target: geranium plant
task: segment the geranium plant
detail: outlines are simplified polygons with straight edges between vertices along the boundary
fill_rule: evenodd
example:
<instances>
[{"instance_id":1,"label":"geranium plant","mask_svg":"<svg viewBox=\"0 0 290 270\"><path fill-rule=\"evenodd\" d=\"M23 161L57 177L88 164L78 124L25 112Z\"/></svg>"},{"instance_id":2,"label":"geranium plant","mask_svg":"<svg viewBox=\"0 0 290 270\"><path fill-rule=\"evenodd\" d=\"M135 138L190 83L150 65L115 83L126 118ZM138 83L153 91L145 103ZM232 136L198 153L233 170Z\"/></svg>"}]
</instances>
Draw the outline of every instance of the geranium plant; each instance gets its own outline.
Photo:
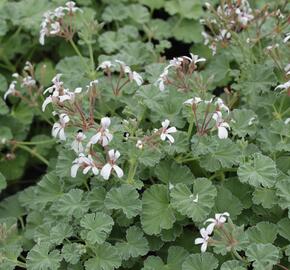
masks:
<instances>
[{"instance_id":1,"label":"geranium plant","mask_svg":"<svg viewBox=\"0 0 290 270\"><path fill-rule=\"evenodd\" d=\"M259 270L290 269L290 110L289 3L285 1L255 1L239 0L204 3L200 1L157 0L92 2L84 0L63 3L25 0L26 4L40 9L38 16L15 18L16 35L4 30L9 28L10 19L0 11L4 23L0 24L4 41L32 33L32 39L40 44L35 47L39 55L30 58L24 49L22 63L13 65L17 51L9 50L0 58L4 72L0 79L2 98L0 102L0 189L4 195L0 205L0 269L56 270L60 269L111 270L116 269L171 270L233 270L254 269ZM22 2L3 2L3 10L29 10ZM176 48L187 47L183 54L170 57ZM158 11L167 15L158 17Z\"/></svg>"}]
</instances>

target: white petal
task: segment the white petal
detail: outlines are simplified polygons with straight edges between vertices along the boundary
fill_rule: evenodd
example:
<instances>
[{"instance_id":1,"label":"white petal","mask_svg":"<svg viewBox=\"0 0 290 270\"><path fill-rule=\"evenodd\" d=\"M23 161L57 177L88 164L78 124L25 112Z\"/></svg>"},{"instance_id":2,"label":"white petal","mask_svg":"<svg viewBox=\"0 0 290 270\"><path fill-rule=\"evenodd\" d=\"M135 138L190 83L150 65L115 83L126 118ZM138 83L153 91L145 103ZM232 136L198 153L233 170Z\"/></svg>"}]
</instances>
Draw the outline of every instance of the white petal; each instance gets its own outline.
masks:
<instances>
[{"instance_id":1,"label":"white petal","mask_svg":"<svg viewBox=\"0 0 290 270\"><path fill-rule=\"evenodd\" d=\"M201 244L205 242L206 241L202 238L196 238L195 240L195 244Z\"/></svg>"},{"instance_id":2,"label":"white petal","mask_svg":"<svg viewBox=\"0 0 290 270\"><path fill-rule=\"evenodd\" d=\"M114 149L112 149L108 151L109 158L110 160L114 160L115 158L115 156Z\"/></svg>"},{"instance_id":3,"label":"white petal","mask_svg":"<svg viewBox=\"0 0 290 270\"><path fill-rule=\"evenodd\" d=\"M170 122L167 118L166 120L165 120L162 122L162 126L163 128L167 128L169 126Z\"/></svg>"},{"instance_id":4,"label":"white petal","mask_svg":"<svg viewBox=\"0 0 290 270\"><path fill-rule=\"evenodd\" d=\"M170 142L170 143L174 143L175 140L174 139L172 135L168 134L166 134L166 136Z\"/></svg>"},{"instance_id":5,"label":"white petal","mask_svg":"<svg viewBox=\"0 0 290 270\"><path fill-rule=\"evenodd\" d=\"M208 243L206 242L204 242L201 246L201 252L205 252L207 248Z\"/></svg>"},{"instance_id":6,"label":"white petal","mask_svg":"<svg viewBox=\"0 0 290 270\"><path fill-rule=\"evenodd\" d=\"M64 140L66 140L66 136L64 130L64 128L61 128L59 131L59 136L60 140L66 141Z\"/></svg>"},{"instance_id":7,"label":"white petal","mask_svg":"<svg viewBox=\"0 0 290 270\"><path fill-rule=\"evenodd\" d=\"M210 235L213 231L216 224L214 223L212 223L208 225L206 229L207 234Z\"/></svg>"},{"instance_id":8,"label":"white petal","mask_svg":"<svg viewBox=\"0 0 290 270\"><path fill-rule=\"evenodd\" d=\"M106 129L110 126L111 122L111 121L109 117L103 117L101 120L101 126L105 129Z\"/></svg>"},{"instance_id":9,"label":"white petal","mask_svg":"<svg viewBox=\"0 0 290 270\"><path fill-rule=\"evenodd\" d=\"M226 128L221 126L222 127L218 127L218 136L220 139L224 139L228 138L228 132Z\"/></svg>"},{"instance_id":10,"label":"white petal","mask_svg":"<svg viewBox=\"0 0 290 270\"><path fill-rule=\"evenodd\" d=\"M166 134L164 133L163 132L160 136L161 140L164 141L166 140Z\"/></svg>"},{"instance_id":11,"label":"white petal","mask_svg":"<svg viewBox=\"0 0 290 270\"><path fill-rule=\"evenodd\" d=\"M101 132L98 132L98 133L91 137L89 144L95 144L100 140L101 136Z\"/></svg>"},{"instance_id":12,"label":"white petal","mask_svg":"<svg viewBox=\"0 0 290 270\"><path fill-rule=\"evenodd\" d=\"M91 168L91 166L87 166L83 171L83 174L87 174Z\"/></svg>"},{"instance_id":13,"label":"white petal","mask_svg":"<svg viewBox=\"0 0 290 270\"><path fill-rule=\"evenodd\" d=\"M99 171L98 168L94 167L93 166L92 171L94 175L98 175Z\"/></svg>"},{"instance_id":14,"label":"white petal","mask_svg":"<svg viewBox=\"0 0 290 270\"><path fill-rule=\"evenodd\" d=\"M176 127L171 127L167 129L166 132L167 133L173 133L177 132L177 131Z\"/></svg>"},{"instance_id":15,"label":"white petal","mask_svg":"<svg viewBox=\"0 0 290 270\"><path fill-rule=\"evenodd\" d=\"M113 165L113 169L114 169L116 173L119 178L123 177L124 174L122 169L118 166L117 165Z\"/></svg>"},{"instance_id":16,"label":"white petal","mask_svg":"<svg viewBox=\"0 0 290 270\"><path fill-rule=\"evenodd\" d=\"M111 164L107 163L108 164L105 164L101 170L101 176L106 180L108 180L110 176L112 168Z\"/></svg>"},{"instance_id":17,"label":"white petal","mask_svg":"<svg viewBox=\"0 0 290 270\"><path fill-rule=\"evenodd\" d=\"M72 178L76 177L78 169L79 169L80 165L78 164L74 164L71 168L71 177L74 177Z\"/></svg>"}]
</instances>

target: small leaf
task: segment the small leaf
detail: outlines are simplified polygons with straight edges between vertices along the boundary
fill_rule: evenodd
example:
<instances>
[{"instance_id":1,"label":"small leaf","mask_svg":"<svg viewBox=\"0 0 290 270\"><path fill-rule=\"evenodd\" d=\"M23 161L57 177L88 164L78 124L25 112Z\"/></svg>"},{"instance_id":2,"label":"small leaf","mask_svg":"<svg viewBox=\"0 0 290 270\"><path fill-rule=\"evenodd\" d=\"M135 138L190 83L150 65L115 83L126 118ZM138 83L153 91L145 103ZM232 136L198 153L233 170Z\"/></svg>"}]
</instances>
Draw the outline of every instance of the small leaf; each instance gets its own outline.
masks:
<instances>
[{"instance_id":1,"label":"small leaf","mask_svg":"<svg viewBox=\"0 0 290 270\"><path fill-rule=\"evenodd\" d=\"M252 244L247 247L246 251L246 255L249 261L253 262L253 265L255 270L259 270L272 269L273 266L278 263L280 257L279 254L279 249L273 245L271 244Z\"/></svg>"},{"instance_id":2,"label":"small leaf","mask_svg":"<svg viewBox=\"0 0 290 270\"><path fill-rule=\"evenodd\" d=\"M64 244L62 248L62 255L66 262L70 263L71 264L77 264L80 259L80 258L86 251L86 249L84 245L76 243L71 243L67 244Z\"/></svg>"},{"instance_id":3,"label":"small leaf","mask_svg":"<svg viewBox=\"0 0 290 270\"><path fill-rule=\"evenodd\" d=\"M111 231L114 224L114 222L112 218L108 215L101 212L96 212L98 213L92 213L84 215L80 222L81 227L85 229L81 231L81 237L89 242L89 243L94 244L96 243L101 244L105 241Z\"/></svg>"},{"instance_id":4,"label":"small leaf","mask_svg":"<svg viewBox=\"0 0 290 270\"><path fill-rule=\"evenodd\" d=\"M237 172L239 177L239 180L244 183L247 183L255 187L259 187L261 185L265 187L273 187L275 184L277 175L277 171L275 163L272 159L259 153L257 153L253 155L253 156L249 161L244 163L240 165Z\"/></svg>"},{"instance_id":5,"label":"small leaf","mask_svg":"<svg viewBox=\"0 0 290 270\"><path fill-rule=\"evenodd\" d=\"M199 254L193 254L188 257L184 262L182 266L182 270L213 270L217 268L218 266L218 261L212 254L208 253L203 253Z\"/></svg>"},{"instance_id":6,"label":"small leaf","mask_svg":"<svg viewBox=\"0 0 290 270\"><path fill-rule=\"evenodd\" d=\"M246 231L248 236L249 240L254 243L260 243L265 244L270 243L274 243L275 240L277 236L277 226L271 223L267 222L260 222L255 226L250 228Z\"/></svg>"},{"instance_id":7,"label":"small leaf","mask_svg":"<svg viewBox=\"0 0 290 270\"><path fill-rule=\"evenodd\" d=\"M143 193L142 203L142 207L141 222L144 232L150 235L160 233L162 229L171 229L175 220L174 212L170 205L169 200L169 196L168 189L163 185L153 185Z\"/></svg>"},{"instance_id":8,"label":"small leaf","mask_svg":"<svg viewBox=\"0 0 290 270\"><path fill-rule=\"evenodd\" d=\"M278 199L276 195L276 190L274 189L265 188L259 187L261 188L256 188L253 194L253 198L252 199L255 204L260 204L265 208L269 209L273 207L273 206L277 204L277 201Z\"/></svg>"},{"instance_id":9,"label":"small leaf","mask_svg":"<svg viewBox=\"0 0 290 270\"><path fill-rule=\"evenodd\" d=\"M130 218L137 216L140 212L142 207L141 202L141 200L139 200L139 195L135 188L132 187L128 185L122 185L121 187L117 188L113 188L107 193L105 201L105 206L109 209L118 209L122 210L127 217Z\"/></svg>"}]
</instances>

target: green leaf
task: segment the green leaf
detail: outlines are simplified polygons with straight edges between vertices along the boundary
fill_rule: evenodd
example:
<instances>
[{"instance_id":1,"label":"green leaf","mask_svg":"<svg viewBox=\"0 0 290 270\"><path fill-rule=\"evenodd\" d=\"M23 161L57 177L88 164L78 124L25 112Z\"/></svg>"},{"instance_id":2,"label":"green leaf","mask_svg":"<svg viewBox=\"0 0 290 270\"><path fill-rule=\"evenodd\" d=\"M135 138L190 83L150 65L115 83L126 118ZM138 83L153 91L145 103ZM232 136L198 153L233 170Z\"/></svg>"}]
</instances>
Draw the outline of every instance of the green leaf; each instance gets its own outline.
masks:
<instances>
[{"instance_id":1,"label":"green leaf","mask_svg":"<svg viewBox=\"0 0 290 270\"><path fill-rule=\"evenodd\" d=\"M167 1L165 5L165 10L171 15L179 14L182 18L195 19L197 19L202 16L203 13L202 4L200 1L186 0L179 1L171 0L172 1Z\"/></svg>"},{"instance_id":2,"label":"green leaf","mask_svg":"<svg viewBox=\"0 0 290 270\"><path fill-rule=\"evenodd\" d=\"M5 243L3 248L1 244L0 251L0 270L12 270L16 269L17 265L17 259L18 257L21 253L22 252L22 248L20 246L13 244L9 245L5 245Z\"/></svg>"},{"instance_id":3,"label":"green leaf","mask_svg":"<svg viewBox=\"0 0 290 270\"><path fill-rule=\"evenodd\" d=\"M290 219L290 184L289 186L290 180L289 182L289 177L285 177L284 179L279 180L277 184L276 185L277 190L276 194L278 197L278 202L279 206L283 209L288 209L288 215Z\"/></svg>"},{"instance_id":4,"label":"green leaf","mask_svg":"<svg viewBox=\"0 0 290 270\"><path fill-rule=\"evenodd\" d=\"M118 210L118 209L122 210L127 217L130 218L137 216L141 211L142 206L141 204L141 200L139 200L139 195L135 188L131 186L127 185L122 185L121 187L117 188L112 188L107 194L105 200L105 206L109 209L114 209Z\"/></svg>"},{"instance_id":5,"label":"green leaf","mask_svg":"<svg viewBox=\"0 0 290 270\"><path fill-rule=\"evenodd\" d=\"M73 189L68 192L68 193L64 194L52 205L52 209L55 213L56 215L71 216L78 218L80 218L87 212L89 207L87 202L85 201L84 200L83 191L79 189Z\"/></svg>"},{"instance_id":6,"label":"green leaf","mask_svg":"<svg viewBox=\"0 0 290 270\"><path fill-rule=\"evenodd\" d=\"M227 261L221 265L221 266L220 270L246 270L246 268L245 268L243 263L240 261L234 260L230 260L232 261Z\"/></svg>"},{"instance_id":7,"label":"green leaf","mask_svg":"<svg viewBox=\"0 0 290 270\"><path fill-rule=\"evenodd\" d=\"M194 177L192 173L188 167L178 164L172 160L166 160L162 161L157 165L155 169L155 173L159 180L166 184L170 184L174 185L178 183L191 184L193 183L194 179Z\"/></svg>"},{"instance_id":8,"label":"green leaf","mask_svg":"<svg viewBox=\"0 0 290 270\"><path fill-rule=\"evenodd\" d=\"M117 51L122 47L128 42L128 38L123 34L116 32L110 31L106 31L108 32L105 32L99 36L98 41L102 49L107 53L109 53L109 54Z\"/></svg>"},{"instance_id":9,"label":"green leaf","mask_svg":"<svg viewBox=\"0 0 290 270\"><path fill-rule=\"evenodd\" d=\"M3 174L0 172L0 192L7 187L7 183L5 178Z\"/></svg>"},{"instance_id":10,"label":"green leaf","mask_svg":"<svg viewBox=\"0 0 290 270\"><path fill-rule=\"evenodd\" d=\"M93 258L91 258L85 262L85 269L88 270L97 270L95 269L102 270L112 270L118 268L121 264L121 258L118 252L118 249L112 246L108 243L105 243L101 245L94 246L93 250L94 254Z\"/></svg>"},{"instance_id":11,"label":"green leaf","mask_svg":"<svg viewBox=\"0 0 290 270\"><path fill-rule=\"evenodd\" d=\"M290 219L288 218L284 218L280 220L277 225L278 225L278 233L283 237L289 241L290 241L290 230L289 232L290 224Z\"/></svg>"},{"instance_id":12,"label":"green leaf","mask_svg":"<svg viewBox=\"0 0 290 270\"><path fill-rule=\"evenodd\" d=\"M81 231L81 237L85 240L92 244L98 243L99 244L103 244L106 239L111 231L114 224L114 222L112 218L108 215L101 212L96 212L98 213L92 213L84 215L80 222L81 227L85 229Z\"/></svg>"},{"instance_id":13,"label":"green leaf","mask_svg":"<svg viewBox=\"0 0 290 270\"><path fill-rule=\"evenodd\" d=\"M21 121L24 125L30 125L32 122L34 114L33 115L33 110L29 107L28 107L26 103L22 102L21 102L15 107L14 107L11 113L14 117Z\"/></svg>"},{"instance_id":14,"label":"green leaf","mask_svg":"<svg viewBox=\"0 0 290 270\"><path fill-rule=\"evenodd\" d=\"M75 264L79 261L81 256L86 252L86 249L84 245L77 243L67 243L69 244L64 244L62 248L62 255L66 262L70 263L71 264Z\"/></svg>"},{"instance_id":15,"label":"green leaf","mask_svg":"<svg viewBox=\"0 0 290 270\"><path fill-rule=\"evenodd\" d=\"M84 87L88 85L89 81L85 76L86 72L86 69L79 56L73 56L69 57L66 57L61 60L60 61L56 66L56 68L57 72L63 74L61 78L64 82L65 86L73 90L78 87ZM83 58L85 62L87 68L90 64L89 59L85 58Z\"/></svg>"},{"instance_id":16,"label":"green leaf","mask_svg":"<svg viewBox=\"0 0 290 270\"><path fill-rule=\"evenodd\" d=\"M260 187L261 188L256 188L253 194L253 198L252 199L255 204L260 204L265 208L269 209L273 207L273 206L277 204L277 200L278 200L275 189L262 188Z\"/></svg>"},{"instance_id":17,"label":"green leaf","mask_svg":"<svg viewBox=\"0 0 290 270\"><path fill-rule=\"evenodd\" d=\"M174 212L170 205L169 200L169 193L167 188L163 185L153 185L143 193L142 203L142 207L141 222L144 232L150 235L160 233L162 229L171 229L175 220Z\"/></svg>"},{"instance_id":18,"label":"green leaf","mask_svg":"<svg viewBox=\"0 0 290 270\"><path fill-rule=\"evenodd\" d=\"M163 261L158 257L152 256L148 257L144 262L144 266L141 270L182 270L182 264L188 255L188 253L184 248L176 246L171 246L168 250L167 264L165 265Z\"/></svg>"},{"instance_id":19,"label":"green leaf","mask_svg":"<svg viewBox=\"0 0 290 270\"><path fill-rule=\"evenodd\" d=\"M234 135L238 135L240 137L244 137L247 135L251 136L255 135L256 131L256 127L255 123L257 123L257 116L254 111L245 109L236 109L232 111L232 113L231 128Z\"/></svg>"},{"instance_id":20,"label":"green leaf","mask_svg":"<svg viewBox=\"0 0 290 270\"><path fill-rule=\"evenodd\" d=\"M121 4L122 3L116 3L118 4L109 5L106 7L102 13L102 19L106 22L118 21L122 21L127 18L128 18L128 11L125 5Z\"/></svg>"},{"instance_id":21,"label":"green leaf","mask_svg":"<svg viewBox=\"0 0 290 270\"><path fill-rule=\"evenodd\" d=\"M89 204L89 207L93 212L102 211L105 209L105 205L104 203L106 195L106 190L102 187L99 187L92 189L87 195L86 201L87 200Z\"/></svg>"},{"instance_id":22,"label":"green leaf","mask_svg":"<svg viewBox=\"0 0 290 270\"><path fill-rule=\"evenodd\" d=\"M139 0L140 3L150 7L151 10L158 9L164 6L164 4L165 0Z\"/></svg>"},{"instance_id":23,"label":"green leaf","mask_svg":"<svg viewBox=\"0 0 290 270\"><path fill-rule=\"evenodd\" d=\"M36 245L29 251L29 252L27 256L27 269L30 270L55 270L59 269L60 265L60 262L62 258L59 251L55 250L50 251L50 247L49 244L45 243L41 243Z\"/></svg>"},{"instance_id":24,"label":"green leaf","mask_svg":"<svg viewBox=\"0 0 290 270\"><path fill-rule=\"evenodd\" d=\"M193 254L188 257L184 262L182 266L182 270L213 270L217 268L218 266L218 261L212 254L208 253L204 253L200 254Z\"/></svg>"},{"instance_id":25,"label":"green leaf","mask_svg":"<svg viewBox=\"0 0 290 270\"><path fill-rule=\"evenodd\" d=\"M55 170L56 174L60 177L70 177L70 172L73 160L77 157L73 151L61 150L58 156L56 165Z\"/></svg>"},{"instance_id":26,"label":"green leaf","mask_svg":"<svg viewBox=\"0 0 290 270\"><path fill-rule=\"evenodd\" d=\"M200 23L196 20L184 19L180 22L179 23L178 18L173 17L171 22L172 26L172 29L173 37L180 41L182 41L186 43L198 42L202 42L203 40L201 33L203 29Z\"/></svg>"},{"instance_id":27,"label":"green leaf","mask_svg":"<svg viewBox=\"0 0 290 270\"><path fill-rule=\"evenodd\" d=\"M249 240L254 243L262 243L260 244L274 243L275 240L277 236L277 226L274 224L267 222L261 222L256 225L257 226L251 227L246 231L248 236Z\"/></svg>"},{"instance_id":28,"label":"green leaf","mask_svg":"<svg viewBox=\"0 0 290 270\"><path fill-rule=\"evenodd\" d=\"M121 256L123 260L127 260L131 257L133 258L146 255L149 250L149 245L147 239L145 238L143 233L141 229L135 226L131 226L133 227L128 228L126 232L126 236L127 242L122 242L115 245L121 255Z\"/></svg>"},{"instance_id":29,"label":"green leaf","mask_svg":"<svg viewBox=\"0 0 290 270\"><path fill-rule=\"evenodd\" d=\"M247 247L246 251L246 255L249 261L253 262L254 269L257 270L268 270L272 269L273 266L278 263L280 257L279 254L279 249L273 245L271 244L252 244Z\"/></svg>"},{"instance_id":30,"label":"green leaf","mask_svg":"<svg viewBox=\"0 0 290 270\"><path fill-rule=\"evenodd\" d=\"M147 8L139 4L135 4L127 6L128 14L131 19L135 22L140 24L144 24L148 22L150 19L150 14Z\"/></svg>"},{"instance_id":31,"label":"green leaf","mask_svg":"<svg viewBox=\"0 0 290 270\"><path fill-rule=\"evenodd\" d=\"M273 187L275 184L277 175L277 171L275 163L272 159L259 153L255 153L249 161L244 163L240 165L237 172L239 177L239 180L244 183L247 183L255 187L259 187L261 185L265 187Z\"/></svg>"},{"instance_id":32,"label":"green leaf","mask_svg":"<svg viewBox=\"0 0 290 270\"><path fill-rule=\"evenodd\" d=\"M193 194L188 187L184 184L179 183L172 189L170 193L171 199L171 205L180 213L189 217L193 219L194 222L201 222L205 220L205 219L211 211L212 207L214 206L215 198L217 194L216 188L212 184L209 180L205 179L198 179L194 181L193 190ZM193 201L197 199L197 202Z\"/></svg>"},{"instance_id":33,"label":"green leaf","mask_svg":"<svg viewBox=\"0 0 290 270\"><path fill-rule=\"evenodd\" d=\"M240 215L243 209L243 205L239 199L235 196L233 194L230 190L222 186L221 186L216 190L218 190L215 203L213 208L213 212L216 213L221 213L226 212L230 213L231 219L235 220L238 215Z\"/></svg>"},{"instance_id":34,"label":"green leaf","mask_svg":"<svg viewBox=\"0 0 290 270\"><path fill-rule=\"evenodd\" d=\"M2 98L0 98L0 115L3 115L8 114L9 110L8 106L6 104Z\"/></svg>"}]
</instances>

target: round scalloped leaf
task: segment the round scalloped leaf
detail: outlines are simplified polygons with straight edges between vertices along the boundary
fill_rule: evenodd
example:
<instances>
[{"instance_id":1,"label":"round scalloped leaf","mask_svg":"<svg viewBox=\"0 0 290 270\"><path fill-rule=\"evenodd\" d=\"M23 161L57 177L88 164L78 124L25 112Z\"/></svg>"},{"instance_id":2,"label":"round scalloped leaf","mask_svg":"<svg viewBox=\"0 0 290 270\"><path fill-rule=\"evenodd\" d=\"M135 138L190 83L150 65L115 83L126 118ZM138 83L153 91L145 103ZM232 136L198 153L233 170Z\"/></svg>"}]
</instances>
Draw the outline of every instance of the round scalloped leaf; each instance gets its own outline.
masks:
<instances>
[{"instance_id":1,"label":"round scalloped leaf","mask_svg":"<svg viewBox=\"0 0 290 270\"><path fill-rule=\"evenodd\" d=\"M279 262L279 257L280 259L279 253L279 249L275 246L271 244L256 244L256 243L248 246L246 250L246 255L249 261L253 262L253 265L255 270L259 270L272 269L273 266Z\"/></svg>"},{"instance_id":2,"label":"round scalloped leaf","mask_svg":"<svg viewBox=\"0 0 290 270\"><path fill-rule=\"evenodd\" d=\"M120 267L122 259L121 258L119 254L118 249L112 246L108 243L105 243L101 245L94 246L93 249L94 254L93 257L88 260L84 263L85 267L86 270L97 270L95 269L102 270L112 270L117 268Z\"/></svg>"},{"instance_id":3,"label":"round scalloped leaf","mask_svg":"<svg viewBox=\"0 0 290 270\"><path fill-rule=\"evenodd\" d=\"M232 111L233 122L232 120L231 123L231 128L234 135L238 135L240 137L244 137L247 135L251 136L255 135L256 131L256 127L254 123L257 121L257 116L254 111L245 109L236 109Z\"/></svg>"},{"instance_id":4,"label":"round scalloped leaf","mask_svg":"<svg viewBox=\"0 0 290 270\"><path fill-rule=\"evenodd\" d=\"M218 266L218 260L210 253L202 253L200 254L193 254L188 257L184 262L182 265L182 270L213 270L217 268Z\"/></svg>"},{"instance_id":5,"label":"round scalloped leaf","mask_svg":"<svg viewBox=\"0 0 290 270\"><path fill-rule=\"evenodd\" d=\"M81 219L80 224L83 229L80 234L81 234L82 239L87 240L89 243L94 244L96 243L101 244L105 241L108 235L111 231L114 224L114 222L112 218L108 215L101 212L96 212L98 213L93 213L87 214Z\"/></svg>"},{"instance_id":6,"label":"round scalloped leaf","mask_svg":"<svg viewBox=\"0 0 290 270\"><path fill-rule=\"evenodd\" d=\"M123 185L120 187L116 188L112 188L107 194L105 200L105 206L109 209L111 209L122 210L123 212L127 217L127 218L131 218L137 216L140 212L142 207L141 202L141 200L139 200L139 195L135 188L131 186L127 185Z\"/></svg>"},{"instance_id":7,"label":"round scalloped leaf","mask_svg":"<svg viewBox=\"0 0 290 270\"><path fill-rule=\"evenodd\" d=\"M20 254L21 254L22 250L22 249L20 246L13 244L12 245L2 244L0 248L0 255L1 261L0 266L0 270L12 270L16 269L17 265L17 259Z\"/></svg>"},{"instance_id":8,"label":"round scalloped leaf","mask_svg":"<svg viewBox=\"0 0 290 270\"><path fill-rule=\"evenodd\" d=\"M149 245L147 240L144 236L143 231L139 228L135 226L131 226L126 232L126 236L127 242L121 242L116 244L115 247L119 250L119 254L121 254L122 259L127 260L131 257L133 258L146 255L149 250Z\"/></svg>"},{"instance_id":9,"label":"round scalloped leaf","mask_svg":"<svg viewBox=\"0 0 290 270\"><path fill-rule=\"evenodd\" d=\"M163 185L153 185L143 193L142 204L142 208L141 221L143 230L149 235L158 234L160 233L162 229L168 229L172 228L173 224L175 221L174 211L171 207L169 200L169 193L167 187Z\"/></svg>"},{"instance_id":10,"label":"round scalloped leaf","mask_svg":"<svg viewBox=\"0 0 290 270\"><path fill-rule=\"evenodd\" d=\"M287 178L285 178L279 181L276 186L277 190L276 195L277 195L279 199L278 202L279 206L283 209L288 209L288 215L290 219L290 184L289 177Z\"/></svg>"},{"instance_id":11,"label":"round scalloped leaf","mask_svg":"<svg viewBox=\"0 0 290 270\"><path fill-rule=\"evenodd\" d=\"M265 244L270 243L274 243L275 240L277 236L277 226L274 224L267 222L261 222L256 225L256 226L248 228L246 232L248 236L250 242L255 243L260 243Z\"/></svg>"},{"instance_id":12,"label":"round scalloped leaf","mask_svg":"<svg viewBox=\"0 0 290 270\"><path fill-rule=\"evenodd\" d=\"M178 183L191 184L193 183L194 177L192 173L188 167L177 163L174 161L164 160L166 161L162 161L156 166L155 171L155 173L159 180L166 184L170 184L174 185Z\"/></svg>"},{"instance_id":13,"label":"round scalloped leaf","mask_svg":"<svg viewBox=\"0 0 290 270\"><path fill-rule=\"evenodd\" d=\"M265 208L269 209L273 207L277 204L277 200L278 200L275 189L271 189L265 188L259 187L261 188L256 188L254 192L253 191L253 195L252 199L255 204L260 204Z\"/></svg>"},{"instance_id":14,"label":"round scalloped leaf","mask_svg":"<svg viewBox=\"0 0 290 270\"><path fill-rule=\"evenodd\" d=\"M184 184L179 183L172 189L170 193L171 199L171 204L178 212L191 218L196 222L202 222L208 215L211 211L212 207L214 206L215 198L217 194L216 188L212 184L210 180L204 179L198 179L194 182L193 189L193 194L188 187Z\"/></svg>"},{"instance_id":15,"label":"round scalloped leaf","mask_svg":"<svg viewBox=\"0 0 290 270\"><path fill-rule=\"evenodd\" d=\"M70 263L71 264L76 264L79 262L80 258L86 251L86 249L84 245L77 243L67 243L63 245L62 250L62 255L66 262Z\"/></svg>"},{"instance_id":16,"label":"round scalloped leaf","mask_svg":"<svg viewBox=\"0 0 290 270\"><path fill-rule=\"evenodd\" d=\"M264 187L273 187L275 184L277 176L277 171L275 162L270 158L259 153L255 153L249 161L244 163L240 165L237 172L239 177L239 180L244 183L247 183L255 187L259 187L261 185Z\"/></svg>"},{"instance_id":17,"label":"round scalloped leaf","mask_svg":"<svg viewBox=\"0 0 290 270\"><path fill-rule=\"evenodd\" d=\"M288 218L284 218L280 220L277 225L278 225L278 233L283 237L289 241L290 241L290 229L289 231L290 225L290 219Z\"/></svg>"}]
</instances>

